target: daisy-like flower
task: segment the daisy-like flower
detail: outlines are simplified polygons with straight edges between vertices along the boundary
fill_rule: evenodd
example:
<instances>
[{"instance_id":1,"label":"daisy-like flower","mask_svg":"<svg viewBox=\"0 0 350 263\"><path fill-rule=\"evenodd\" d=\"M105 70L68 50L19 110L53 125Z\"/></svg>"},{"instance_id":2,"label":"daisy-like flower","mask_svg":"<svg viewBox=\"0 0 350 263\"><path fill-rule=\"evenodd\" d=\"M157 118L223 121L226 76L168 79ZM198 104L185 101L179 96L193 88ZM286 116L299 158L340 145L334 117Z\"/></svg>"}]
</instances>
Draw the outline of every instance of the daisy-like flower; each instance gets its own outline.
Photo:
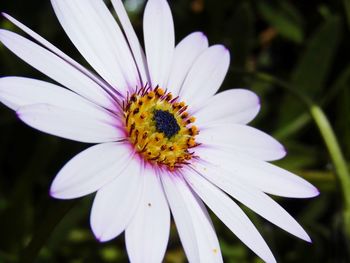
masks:
<instances>
[{"instance_id":1,"label":"daisy-like flower","mask_svg":"<svg viewBox=\"0 0 350 263\"><path fill-rule=\"evenodd\" d=\"M187 36L175 47L173 18L167 0L149 0L144 11L144 52L130 22L121 0L112 0L119 24L110 13L103 0L51 0L55 12L63 28L75 46L96 72L92 72L82 66L24 25L7 14L3 15L30 36L35 42L7 30L0 30L0 41L20 58L56 82L57 84L21 77L5 77L0 79L0 101L15 111L19 118L27 124L46 133L81 142L96 144L76 156L65 165L53 181L50 192L53 197L61 199L77 198L96 192L91 213L91 228L97 239L102 242L111 240L125 231L126 248L131 262L161 262L166 250L169 234L171 212L189 262L223 262L218 240L206 206L241 240L266 262L275 262L274 257L259 232L234 200L243 204L277 226L302 239L310 242L310 238L300 225L280 206L269 195L297 198L307 198L317 196L318 190L300 177L266 162L285 157L285 151L281 144L266 134L247 125L257 114L260 108L258 96L248 90L234 89L216 94L228 70L230 59L229 51L222 45L208 46L208 40L202 33L196 32Z\"/></svg>"}]
</instances>

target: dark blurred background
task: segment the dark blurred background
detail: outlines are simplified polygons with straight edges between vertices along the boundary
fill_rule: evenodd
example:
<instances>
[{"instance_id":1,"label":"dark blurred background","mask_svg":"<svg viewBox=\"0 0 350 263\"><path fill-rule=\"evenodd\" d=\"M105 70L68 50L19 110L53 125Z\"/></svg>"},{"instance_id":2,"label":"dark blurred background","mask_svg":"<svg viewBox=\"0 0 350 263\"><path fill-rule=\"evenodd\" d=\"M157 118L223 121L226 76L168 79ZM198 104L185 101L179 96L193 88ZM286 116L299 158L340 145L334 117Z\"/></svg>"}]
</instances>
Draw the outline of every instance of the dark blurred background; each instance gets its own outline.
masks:
<instances>
[{"instance_id":1,"label":"dark blurred background","mask_svg":"<svg viewBox=\"0 0 350 263\"><path fill-rule=\"evenodd\" d=\"M313 244L308 244L293 237L245 209L267 241L279 262L337 262L349 262L349 242L343 230L341 217L342 209L342 195L326 148L318 130L302 101L282 86L286 86L310 97L324 109L334 129L346 159L350 161L350 41L349 37L350 21L350 4L348 0L309 1L285 0L172 0L170 4L173 12L177 42L192 31L203 31L208 37L211 44L223 43L230 49L232 57L231 69L221 90L241 87L251 89L261 96L262 111L252 125L271 134L280 140L288 149L288 156L277 164L302 176L316 185L322 192L318 198L307 200L277 199L302 225L313 238ZM123 235L108 243L100 244L94 238L89 226L89 214L92 196L75 201L59 201L49 198L48 191L52 180L59 169L73 156L89 146L42 134L22 124L10 110L0 104L0 262L61 262L127 262ZM10 14L34 30L81 63L86 64L64 33L57 20L48 0L0 0L0 10ZM220 241L225 262L235 263L261 262L213 216ZM16 75L49 80L17 58L0 44L0 76ZM187 262L173 224L165 262ZM126 5L138 34L142 38L142 17L144 5L144 0L126 0ZM11 23L1 18L0 27L17 31ZM29 243L34 235L34 242Z\"/></svg>"}]
</instances>

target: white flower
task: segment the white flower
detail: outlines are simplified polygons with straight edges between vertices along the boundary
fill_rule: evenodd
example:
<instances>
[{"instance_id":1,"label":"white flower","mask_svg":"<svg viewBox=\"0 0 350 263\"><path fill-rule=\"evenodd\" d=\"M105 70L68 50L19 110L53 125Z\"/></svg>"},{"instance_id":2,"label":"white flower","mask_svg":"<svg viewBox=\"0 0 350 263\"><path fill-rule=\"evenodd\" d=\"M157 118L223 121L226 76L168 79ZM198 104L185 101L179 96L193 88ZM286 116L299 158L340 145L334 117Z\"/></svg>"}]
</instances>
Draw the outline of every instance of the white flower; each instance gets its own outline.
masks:
<instances>
[{"instance_id":1,"label":"white flower","mask_svg":"<svg viewBox=\"0 0 350 263\"><path fill-rule=\"evenodd\" d=\"M299 224L267 194L287 197L304 198L316 196L319 192L310 184L297 176L266 162L285 157L284 148L271 137L247 125L258 113L260 107L257 95L247 90L239 89L229 90L215 95L223 81L229 66L229 52L221 45L208 46L207 38L201 33L190 34L175 47L173 19L168 4L165 0L148 0L144 15L145 55L120 0L112 0L121 28L117 23L102 0L51 0L53 7L60 22L70 39L97 74L91 72L73 60L37 34L7 14L2 14L34 39L35 43L15 33L0 29L0 41L20 58L58 83L58 85L33 79L18 77L5 77L0 79L0 101L17 112L20 119L29 125L44 132L72 140L97 144L79 154L66 164L53 181L50 194L55 198L66 199L77 198L97 191L91 213L91 228L99 241L109 241L124 231L129 258L133 262L161 262L165 253L169 236L171 210L186 254L190 262L223 262L217 237L204 203L214 212L233 233L266 262L275 262L273 255L258 231L240 208L228 195L251 209L279 227L304 240L310 241L309 237Z\"/></svg>"}]
</instances>

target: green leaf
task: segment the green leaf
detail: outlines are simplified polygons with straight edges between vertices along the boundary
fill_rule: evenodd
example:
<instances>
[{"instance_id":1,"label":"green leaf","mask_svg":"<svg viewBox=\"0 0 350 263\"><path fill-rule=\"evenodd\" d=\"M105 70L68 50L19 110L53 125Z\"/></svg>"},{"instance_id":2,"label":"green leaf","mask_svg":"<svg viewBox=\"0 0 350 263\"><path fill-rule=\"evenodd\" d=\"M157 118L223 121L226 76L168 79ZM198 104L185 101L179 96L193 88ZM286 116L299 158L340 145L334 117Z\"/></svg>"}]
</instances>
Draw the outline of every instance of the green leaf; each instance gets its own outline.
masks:
<instances>
[{"instance_id":1,"label":"green leaf","mask_svg":"<svg viewBox=\"0 0 350 263\"><path fill-rule=\"evenodd\" d=\"M280 1L275 4L272 4L265 1L260 1L256 4L260 13L267 22L273 27L284 37L292 41L297 43L301 43L304 37L303 30L303 24L301 16L298 11L290 2L284 1Z\"/></svg>"},{"instance_id":2,"label":"green leaf","mask_svg":"<svg viewBox=\"0 0 350 263\"><path fill-rule=\"evenodd\" d=\"M342 29L341 19L337 16L331 16L321 24L309 40L306 47L299 60L292 75L291 80L292 85L298 89L298 91L312 98L318 97L321 95L330 72L333 62L336 53L341 39ZM280 122L279 126L283 126L301 114L303 109L295 99L289 95L286 95L283 102L283 106L280 115Z\"/></svg>"},{"instance_id":3,"label":"green leaf","mask_svg":"<svg viewBox=\"0 0 350 263\"><path fill-rule=\"evenodd\" d=\"M314 97L321 92L329 73L333 60L335 54L338 48L341 37L342 28L341 27L341 19L337 16L332 16L321 24L309 41L306 49L301 57L299 62L292 76L292 84L297 87L308 95Z\"/></svg>"}]
</instances>

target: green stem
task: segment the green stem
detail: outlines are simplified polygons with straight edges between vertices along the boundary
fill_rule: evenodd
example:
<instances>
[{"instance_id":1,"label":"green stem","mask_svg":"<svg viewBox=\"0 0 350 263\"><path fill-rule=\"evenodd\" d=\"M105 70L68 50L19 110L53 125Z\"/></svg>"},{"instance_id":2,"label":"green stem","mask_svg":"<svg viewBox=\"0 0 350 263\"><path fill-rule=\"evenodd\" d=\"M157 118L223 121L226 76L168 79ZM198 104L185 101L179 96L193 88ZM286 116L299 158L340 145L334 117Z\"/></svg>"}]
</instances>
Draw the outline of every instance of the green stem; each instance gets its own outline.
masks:
<instances>
[{"instance_id":1,"label":"green stem","mask_svg":"<svg viewBox=\"0 0 350 263\"><path fill-rule=\"evenodd\" d=\"M336 174L342 190L344 205L343 217L345 230L348 236L350 237L350 174L344 157L337 139L335 135L334 131L328 119L320 107L313 102L313 101L303 94L298 91L299 90L286 82L268 74L256 72L254 73L245 72L245 74L251 75L259 80L267 82L272 83L283 88L287 90L294 95L304 103L307 107L309 111L312 118L317 126L324 141L335 169Z\"/></svg>"},{"instance_id":2,"label":"green stem","mask_svg":"<svg viewBox=\"0 0 350 263\"><path fill-rule=\"evenodd\" d=\"M20 258L20 263L31 263L36 261L38 255L55 228L61 221L64 217L77 202L76 200L72 201L68 201L60 202L55 201L48 210L47 214L43 219L38 228L33 235L32 239L24 250Z\"/></svg>"},{"instance_id":3,"label":"green stem","mask_svg":"<svg viewBox=\"0 0 350 263\"><path fill-rule=\"evenodd\" d=\"M321 134L329 152L331 158L342 189L343 196L344 202L344 221L347 233L350 237L350 176L346 162L341 150L340 146L337 140L334 132L329 121L323 111L317 105L313 105L310 109L310 112Z\"/></svg>"}]
</instances>

